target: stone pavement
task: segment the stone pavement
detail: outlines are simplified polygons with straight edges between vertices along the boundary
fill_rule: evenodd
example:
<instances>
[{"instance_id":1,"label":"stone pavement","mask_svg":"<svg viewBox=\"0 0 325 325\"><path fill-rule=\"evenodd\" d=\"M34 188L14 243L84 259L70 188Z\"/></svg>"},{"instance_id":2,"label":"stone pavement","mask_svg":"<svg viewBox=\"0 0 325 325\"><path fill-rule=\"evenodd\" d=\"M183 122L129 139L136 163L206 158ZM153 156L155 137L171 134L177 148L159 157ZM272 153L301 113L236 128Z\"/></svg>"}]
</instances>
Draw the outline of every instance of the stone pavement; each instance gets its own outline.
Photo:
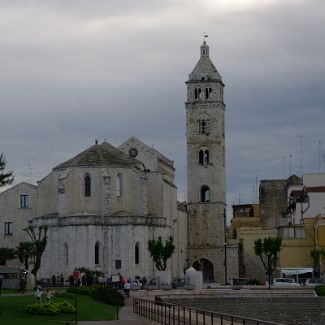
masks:
<instances>
[{"instance_id":1,"label":"stone pavement","mask_svg":"<svg viewBox=\"0 0 325 325\"><path fill-rule=\"evenodd\" d=\"M156 324L158 323L151 320L150 320L133 313L133 307L132 302L133 300L134 299L130 298L125 300L125 305L120 311L119 316L119 320L107 321L82 321L78 322L78 324L83 325L126 325L130 324L135 325L151 325Z\"/></svg>"}]
</instances>

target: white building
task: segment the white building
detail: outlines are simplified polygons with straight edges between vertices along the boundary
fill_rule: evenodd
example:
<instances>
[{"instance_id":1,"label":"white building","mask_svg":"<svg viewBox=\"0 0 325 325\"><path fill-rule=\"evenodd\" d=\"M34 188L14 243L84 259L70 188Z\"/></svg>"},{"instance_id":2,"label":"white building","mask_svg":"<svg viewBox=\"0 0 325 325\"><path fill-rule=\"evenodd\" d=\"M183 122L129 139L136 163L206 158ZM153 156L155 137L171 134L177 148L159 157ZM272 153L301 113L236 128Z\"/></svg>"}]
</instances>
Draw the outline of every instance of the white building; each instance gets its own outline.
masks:
<instances>
[{"instance_id":1,"label":"white building","mask_svg":"<svg viewBox=\"0 0 325 325\"><path fill-rule=\"evenodd\" d=\"M288 190L290 221L293 224L299 224L303 219L308 218L313 218L318 215L324 215L325 211L325 173L308 173L303 175L303 185L299 186L293 186L288 188Z\"/></svg>"}]
</instances>

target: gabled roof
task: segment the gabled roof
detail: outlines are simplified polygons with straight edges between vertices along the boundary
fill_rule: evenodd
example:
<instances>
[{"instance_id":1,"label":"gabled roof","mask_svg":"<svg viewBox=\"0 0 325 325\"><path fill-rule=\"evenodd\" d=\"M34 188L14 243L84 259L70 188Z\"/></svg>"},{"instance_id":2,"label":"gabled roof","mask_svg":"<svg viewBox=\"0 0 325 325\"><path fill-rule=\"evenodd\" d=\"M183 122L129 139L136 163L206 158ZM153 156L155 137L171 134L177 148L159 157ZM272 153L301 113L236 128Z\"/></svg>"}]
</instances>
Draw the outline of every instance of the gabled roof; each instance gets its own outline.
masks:
<instances>
[{"instance_id":1,"label":"gabled roof","mask_svg":"<svg viewBox=\"0 0 325 325\"><path fill-rule=\"evenodd\" d=\"M206 43L205 40L200 49L201 53L200 58L193 70L189 76L189 81L201 81L204 77L204 80L217 80L221 81L221 76L210 59L209 56L209 47Z\"/></svg>"},{"instance_id":2,"label":"gabled roof","mask_svg":"<svg viewBox=\"0 0 325 325\"><path fill-rule=\"evenodd\" d=\"M31 187L31 188L36 190L37 188L37 186L33 184L26 182L22 181L24 182L21 182L11 187L7 188L1 192L0 193L0 194L4 193L8 191L10 191L18 187L25 186Z\"/></svg>"},{"instance_id":3,"label":"gabled roof","mask_svg":"<svg viewBox=\"0 0 325 325\"><path fill-rule=\"evenodd\" d=\"M129 143L136 143L141 146L145 147L148 151L150 151L161 161L162 161L171 167L174 168L173 165L173 161L169 159L158 151L152 147L150 147L137 138L133 136L132 136L121 144L119 147L121 147Z\"/></svg>"},{"instance_id":4,"label":"gabled roof","mask_svg":"<svg viewBox=\"0 0 325 325\"><path fill-rule=\"evenodd\" d=\"M54 168L52 170L60 170L65 169L69 167L96 167L119 166L129 166L134 165L141 164L137 159L131 158L123 152L113 146L107 142L103 142L102 144L95 144L66 162L62 163Z\"/></svg>"}]
</instances>

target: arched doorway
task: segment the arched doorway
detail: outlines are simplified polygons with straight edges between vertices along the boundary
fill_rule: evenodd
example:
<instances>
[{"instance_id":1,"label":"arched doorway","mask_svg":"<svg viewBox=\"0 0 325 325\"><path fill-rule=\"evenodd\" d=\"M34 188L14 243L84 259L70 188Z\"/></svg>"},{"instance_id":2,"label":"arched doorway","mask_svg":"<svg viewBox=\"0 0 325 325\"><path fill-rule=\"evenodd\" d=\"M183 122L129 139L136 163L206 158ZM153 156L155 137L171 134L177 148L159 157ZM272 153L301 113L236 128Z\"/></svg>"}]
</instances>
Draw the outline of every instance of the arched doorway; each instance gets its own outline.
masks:
<instances>
[{"instance_id":1,"label":"arched doorway","mask_svg":"<svg viewBox=\"0 0 325 325\"><path fill-rule=\"evenodd\" d=\"M209 260L202 258L201 259L194 262L192 266L195 269L198 271L202 271L203 277L203 281L206 282L212 282L214 279L214 268L212 262L209 261Z\"/></svg>"}]
</instances>

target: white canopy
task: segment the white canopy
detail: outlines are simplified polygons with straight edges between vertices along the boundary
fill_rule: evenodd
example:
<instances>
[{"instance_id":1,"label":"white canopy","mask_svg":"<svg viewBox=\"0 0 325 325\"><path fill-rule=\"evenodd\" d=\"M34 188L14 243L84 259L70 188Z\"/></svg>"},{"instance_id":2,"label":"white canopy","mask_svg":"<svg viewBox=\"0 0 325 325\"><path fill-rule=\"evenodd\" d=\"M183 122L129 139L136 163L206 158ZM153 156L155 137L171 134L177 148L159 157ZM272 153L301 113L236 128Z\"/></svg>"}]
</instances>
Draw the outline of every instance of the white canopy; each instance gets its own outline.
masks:
<instances>
[{"instance_id":1,"label":"white canopy","mask_svg":"<svg viewBox=\"0 0 325 325\"><path fill-rule=\"evenodd\" d=\"M313 268L281 268L281 273L287 275L297 275L307 273L311 273L313 272Z\"/></svg>"}]
</instances>

